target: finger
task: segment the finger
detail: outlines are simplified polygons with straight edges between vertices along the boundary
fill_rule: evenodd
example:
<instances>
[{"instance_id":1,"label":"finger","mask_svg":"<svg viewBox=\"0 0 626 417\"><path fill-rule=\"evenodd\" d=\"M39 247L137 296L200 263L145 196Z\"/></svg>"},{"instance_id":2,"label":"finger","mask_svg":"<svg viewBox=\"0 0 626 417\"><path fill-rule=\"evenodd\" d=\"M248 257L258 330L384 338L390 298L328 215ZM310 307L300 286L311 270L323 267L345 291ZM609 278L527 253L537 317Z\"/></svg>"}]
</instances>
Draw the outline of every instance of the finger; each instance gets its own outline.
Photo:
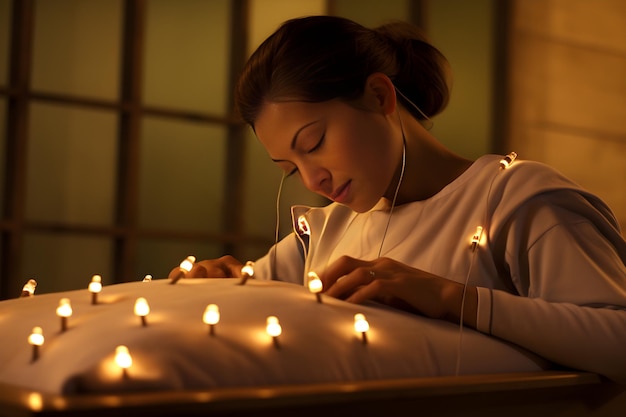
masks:
<instances>
[{"instance_id":1,"label":"finger","mask_svg":"<svg viewBox=\"0 0 626 417\"><path fill-rule=\"evenodd\" d=\"M387 293L386 289L387 285L387 281L380 279L374 279L368 284L362 286L345 299L345 301L357 304L361 304L368 300L377 299L384 299Z\"/></svg>"},{"instance_id":2,"label":"finger","mask_svg":"<svg viewBox=\"0 0 626 417\"><path fill-rule=\"evenodd\" d=\"M356 269L366 267L371 264L370 262L361 260L347 256L342 256L326 268L320 276L323 283L323 288L328 289L333 287L339 279L346 276Z\"/></svg>"},{"instance_id":3,"label":"finger","mask_svg":"<svg viewBox=\"0 0 626 417\"><path fill-rule=\"evenodd\" d=\"M181 273L182 271L183 273L185 272L180 269L182 268L177 267L173 269L172 269L168 275L168 279L174 279L174 278L179 276Z\"/></svg>"},{"instance_id":4,"label":"finger","mask_svg":"<svg viewBox=\"0 0 626 417\"><path fill-rule=\"evenodd\" d=\"M195 263L188 276L191 276L201 278L228 278L229 276L228 270L226 269L220 260L206 260Z\"/></svg>"},{"instance_id":5,"label":"finger","mask_svg":"<svg viewBox=\"0 0 626 417\"><path fill-rule=\"evenodd\" d=\"M374 279L367 267L360 267L355 269L335 282L332 286L325 291L327 295L338 298L344 298L351 295L361 287L369 284Z\"/></svg>"},{"instance_id":6,"label":"finger","mask_svg":"<svg viewBox=\"0 0 626 417\"><path fill-rule=\"evenodd\" d=\"M233 278L241 276L241 269L243 266L243 264L235 258L230 255L226 255L210 262L211 269L209 270L213 275L210 277L221 278Z\"/></svg>"},{"instance_id":7,"label":"finger","mask_svg":"<svg viewBox=\"0 0 626 417\"><path fill-rule=\"evenodd\" d=\"M224 272L230 277L241 277L241 269L245 265L231 255L225 255L218 259L222 265Z\"/></svg>"},{"instance_id":8,"label":"finger","mask_svg":"<svg viewBox=\"0 0 626 417\"><path fill-rule=\"evenodd\" d=\"M191 270L186 274L186 277L201 278L207 278L209 277L208 272L206 267L200 263L195 263Z\"/></svg>"}]
</instances>

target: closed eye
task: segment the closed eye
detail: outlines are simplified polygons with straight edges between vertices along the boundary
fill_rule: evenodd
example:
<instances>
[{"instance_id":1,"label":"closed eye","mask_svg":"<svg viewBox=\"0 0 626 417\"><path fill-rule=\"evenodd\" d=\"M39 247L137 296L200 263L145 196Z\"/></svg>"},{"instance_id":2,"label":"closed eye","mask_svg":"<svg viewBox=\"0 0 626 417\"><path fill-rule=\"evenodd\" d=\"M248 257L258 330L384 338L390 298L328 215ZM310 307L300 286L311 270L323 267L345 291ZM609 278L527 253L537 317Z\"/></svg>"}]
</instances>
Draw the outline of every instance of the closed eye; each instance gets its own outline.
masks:
<instances>
[{"instance_id":1,"label":"closed eye","mask_svg":"<svg viewBox=\"0 0 626 417\"><path fill-rule=\"evenodd\" d=\"M317 150L322 146L325 141L325 132L323 133L320 139L315 146L308 151L307 152L307 153L311 153L316 151Z\"/></svg>"},{"instance_id":2,"label":"closed eye","mask_svg":"<svg viewBox=\"0 0 626 417\"><path fill-rule=\"evenodd\" d=\"M305 152L308 154L310 154L320 149L323 144L324 144L325 140L325 131L320 138L320 140L316 143L314 147ZM291 171L285 172L285 178L291 177L297 173L298 173L298 168L294 167ZM281 162L283 161L273 160L276 162Z\"/></svg>"}]
</instances>

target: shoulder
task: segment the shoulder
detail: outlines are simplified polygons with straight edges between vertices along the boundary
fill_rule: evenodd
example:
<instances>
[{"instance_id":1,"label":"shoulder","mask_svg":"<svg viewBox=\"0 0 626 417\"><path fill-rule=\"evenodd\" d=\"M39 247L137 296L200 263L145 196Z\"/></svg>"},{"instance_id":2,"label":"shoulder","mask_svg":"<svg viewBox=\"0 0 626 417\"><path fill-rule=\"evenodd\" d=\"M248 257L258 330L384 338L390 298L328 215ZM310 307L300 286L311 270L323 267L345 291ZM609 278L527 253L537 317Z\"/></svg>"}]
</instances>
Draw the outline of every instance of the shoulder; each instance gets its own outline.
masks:
<instances>
[{"instance_id":1,"label":"shoulder","mask_svg":"<svg viewBox=\"0 0 626 417\"><path fill-rule=\"evenodd\" d=\"M539 162L522 160L515 163L507 169L501 170L494 183L494 195L499 198L502 204L511 206L513 208L531 199L541 195L549 200L551 195L561 195L564 191L581 197L589 203L600 208L607 208L605 203L597 196L584 188L552 167Z\"/></svg>"},{"instance_id":2,"label":"shoulder","mask_svg":"<svg viewBox=\"0 0 626 417\"><path fill-rule=\"evenodd\" d=\"M493 222L492 228L497 228L520 212L529 210L553 213L556 222L569 217L564 215L565 211L579 218L585 218L595 224L605 224L605 228L612 229L619 234L619 224L611 210L605 202L596 195L585 189L555 169L545 164L539 162L522 160L513 164L507 169L500 171L494 179L489 200L489 209L492 214Z\"/></svg>"}]
</instances>

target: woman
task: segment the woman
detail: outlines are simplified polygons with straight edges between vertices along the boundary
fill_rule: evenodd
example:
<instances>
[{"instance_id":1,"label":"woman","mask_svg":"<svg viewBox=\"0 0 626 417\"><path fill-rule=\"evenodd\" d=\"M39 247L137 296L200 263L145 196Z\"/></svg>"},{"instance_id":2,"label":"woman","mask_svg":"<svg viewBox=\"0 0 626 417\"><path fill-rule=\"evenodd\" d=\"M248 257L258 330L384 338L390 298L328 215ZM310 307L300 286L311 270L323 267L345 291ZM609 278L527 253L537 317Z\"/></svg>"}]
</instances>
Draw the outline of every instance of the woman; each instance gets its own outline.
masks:
<instances>
[{"instance_id":1,"label":"woman","mask_svg":"<svg viewBox=\"0 0 626 417\"><path fill-rule=\"evenodd\" d=\"M623 383L626 379L626 245L613 214L602 201L543 164L515 160L514 152L505 158L488 154L472 162L443 147L428 131L429 118L443 110L448 100L447 64L445 58L409 24L396 22L371 30L345 19L323 15L287 21L255 51L244 69L236 90L236 103L241 116L250 125L274 162L288 175L297 175L308 189L334 201L325 208L294 207L293 212L295 230L256 262L255 277L304 283L311 270L319 274L326 294L356 303L372 300L434 318L452 321L516 344L564 366L601 373ZM220 259L197 262L187 277L239 277L242 263L228 255Z\"/></svg>"}]
</instances>

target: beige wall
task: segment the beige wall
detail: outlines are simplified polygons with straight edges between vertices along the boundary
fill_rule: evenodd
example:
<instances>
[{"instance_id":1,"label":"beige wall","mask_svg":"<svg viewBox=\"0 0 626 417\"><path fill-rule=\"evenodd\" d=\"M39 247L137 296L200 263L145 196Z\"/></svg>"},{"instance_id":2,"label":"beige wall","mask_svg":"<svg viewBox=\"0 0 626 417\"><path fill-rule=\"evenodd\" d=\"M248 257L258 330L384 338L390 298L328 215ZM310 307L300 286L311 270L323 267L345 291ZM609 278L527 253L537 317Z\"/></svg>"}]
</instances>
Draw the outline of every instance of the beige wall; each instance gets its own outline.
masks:
<instances>
[{"instance_id":1,"label":"beige wall","mask_svg":"<svg viewBox=\"0 0 626 417\"><path fill-rule=\"evenodd\" d=\"M626 2L618 0L514 0L514 16L511 31L510 82L511 109L508 141L511 149L516 150L522 158L543 161L555 167L587 188L603 197L615 211L622 226L626 227Z\"/></svg>"},{"instance_id":2,"label":"beige wall","mask_svg":"<svg viewBox=\"0 0 626 417\"><path fill-rule=\"evenodd\" d=\"M493 97L495 62L494 40L495 32L495 0L430 0L427 4L427 27L429 37L433 43L446 57L450 63L453 79L450 101L443 113L435 117L432 132L439 141L462 156L473 159L492 151L491 147L494 140L493 121L494 106Z\"/></svg>"}]
</instances>

